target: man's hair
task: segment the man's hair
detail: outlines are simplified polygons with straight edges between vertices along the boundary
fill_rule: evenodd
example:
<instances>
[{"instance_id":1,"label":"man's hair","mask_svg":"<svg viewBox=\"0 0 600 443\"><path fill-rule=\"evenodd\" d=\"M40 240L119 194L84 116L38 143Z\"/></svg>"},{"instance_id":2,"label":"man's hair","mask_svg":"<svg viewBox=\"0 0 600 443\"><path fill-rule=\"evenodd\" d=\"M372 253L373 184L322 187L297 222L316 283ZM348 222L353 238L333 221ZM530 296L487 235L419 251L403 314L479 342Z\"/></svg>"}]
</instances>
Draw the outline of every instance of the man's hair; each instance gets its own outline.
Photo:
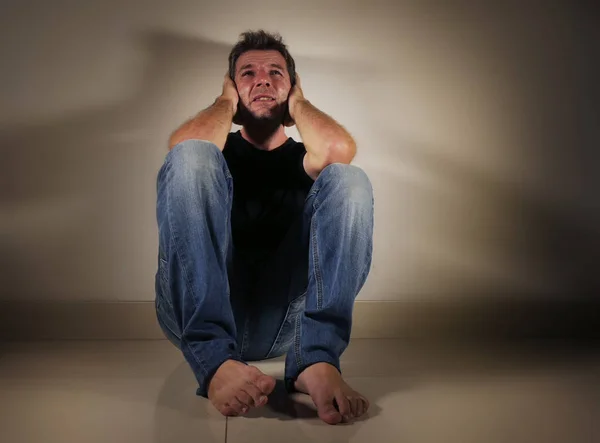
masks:
<instances>
[{"instance_id":1,"label":"man's hair","mask_svg":"<svg viewBox=\"0 0 600 443\"><path fill-rule=\"evenodd\" d=\"M295 63L286 46L283 42L282 37L277 33L269 33L263 30L256 31L247 31L241 34L239 40L232 49L229 55L229 75L233 81L235 78L235 68L238 58L245 52L252 50L276 50L280 52L286 61L287 69L290 76L292 87L295 83Z\"/></svg>"}]
</instances>

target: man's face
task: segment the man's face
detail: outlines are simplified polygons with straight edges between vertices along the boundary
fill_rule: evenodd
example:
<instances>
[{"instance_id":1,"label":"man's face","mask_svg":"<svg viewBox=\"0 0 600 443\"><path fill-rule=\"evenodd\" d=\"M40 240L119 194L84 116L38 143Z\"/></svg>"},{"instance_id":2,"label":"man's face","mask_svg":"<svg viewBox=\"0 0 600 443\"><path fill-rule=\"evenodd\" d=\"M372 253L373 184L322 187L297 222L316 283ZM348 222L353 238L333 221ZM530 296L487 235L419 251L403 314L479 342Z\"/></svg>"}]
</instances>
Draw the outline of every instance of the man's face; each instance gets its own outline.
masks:
<instances>
[{"instance_id":1,"label":"man's face","mask_svg":"<svg viewBox=\"0 0 600 443\"><path fill-rule=\"evenodd\" d=\"M277 50L252 50L241 54L236 63L235 80L240 100L240 106L258 121L273 120L282 120L287 106L287 101L291 86L290 78L284 57Z\"/></svg>"}]
</instances>

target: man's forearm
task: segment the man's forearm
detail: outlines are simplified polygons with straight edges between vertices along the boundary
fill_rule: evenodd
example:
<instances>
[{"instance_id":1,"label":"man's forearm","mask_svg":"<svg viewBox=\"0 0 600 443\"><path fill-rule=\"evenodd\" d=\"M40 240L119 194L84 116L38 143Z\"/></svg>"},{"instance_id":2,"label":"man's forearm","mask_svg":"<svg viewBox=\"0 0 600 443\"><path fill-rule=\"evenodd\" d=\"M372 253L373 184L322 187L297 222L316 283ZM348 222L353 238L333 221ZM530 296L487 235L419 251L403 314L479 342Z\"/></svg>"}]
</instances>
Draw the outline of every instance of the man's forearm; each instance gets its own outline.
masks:
<instances>
[{"instance_id":1,"label":"man's forearm","mask_svg":"<svg viewBox=\"0 0 600 443\"><path fill-rule=\"evenodd\" d=\"M315 107L307 100L301 100L296 103L293 118L308 153L316 157L333 162L338 162L349 163L356 154L356 145L351 135L340 125L332 118Z\"/></svg>"},{"instance_id":2,"label":"man's forearm","mask_svg":"<svg viewBox=\"0 0 600 443\"><path fill-rule=\"evenodd\" d=\"M229 100L219 96L213 104L185 123L173 132L169 140L169 150L179 143L191 139L198 139L210 141L216 145L222 152L232 125L232 121L234 114L233 103Z\"/></svg>"}]
</instances>

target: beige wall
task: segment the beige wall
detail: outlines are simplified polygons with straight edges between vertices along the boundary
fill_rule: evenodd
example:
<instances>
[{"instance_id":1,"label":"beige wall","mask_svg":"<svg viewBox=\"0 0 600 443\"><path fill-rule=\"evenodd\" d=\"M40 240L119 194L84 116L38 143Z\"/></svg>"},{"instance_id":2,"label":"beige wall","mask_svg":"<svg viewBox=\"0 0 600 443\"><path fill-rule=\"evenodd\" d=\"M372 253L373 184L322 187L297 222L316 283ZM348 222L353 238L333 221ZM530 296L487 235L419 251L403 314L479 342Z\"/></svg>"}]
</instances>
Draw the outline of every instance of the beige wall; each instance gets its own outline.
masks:
<instances>
[{"instance_id":1,"label":"beige wall","mask_svg":"<svg viewBox=\"0 0 600 443\"><path fill-rule=\"evenodd\" d=\"M370 174L376 195L375 253L372 273L359 298L377 300L502 296L536 297L569 296L600 288L596 267L600 262L598 178L598 156L591 151L598 128L597 102L593 101L597 78L598 18L586 11L545 6L477 6L477 2L400 3L391 1L287 2L109 1L40 1L8 1L0 19L0 93L0 126L2 191L0 300L153 300L156 259L155 180L166 151L166 139L175 126L210 103L219 94L228 52L240 32L261 27L282 33L296 60L307 98L347 127L358 141L359 153L354 162ZM287 134L300 140L295 128Z\"/></svg>"}]
</instances>

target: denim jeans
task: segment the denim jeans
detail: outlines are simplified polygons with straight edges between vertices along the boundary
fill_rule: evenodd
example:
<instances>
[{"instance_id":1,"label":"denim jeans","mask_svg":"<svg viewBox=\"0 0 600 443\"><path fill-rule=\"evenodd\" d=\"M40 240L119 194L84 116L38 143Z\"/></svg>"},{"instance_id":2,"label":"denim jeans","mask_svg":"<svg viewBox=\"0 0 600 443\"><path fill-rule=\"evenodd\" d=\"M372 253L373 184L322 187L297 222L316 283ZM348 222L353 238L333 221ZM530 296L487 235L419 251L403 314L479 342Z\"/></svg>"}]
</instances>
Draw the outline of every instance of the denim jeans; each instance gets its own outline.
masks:
<instances>
[{"instance_id":1,"label":"denim jeans","mask_svg":"<svg viewBox=\"0 0 600 443\"><path fill-rule=\"evenodd\" d=\"M358 167L338 163L327 166L314 183L305 201L303 212L293 224L268 263L257 274L236 254L231 235L231 213L233 194L233 180L221 151L212 142L190 139L177 145L167 154L157 178L157 218L159 234L158 267L155 278L157 319L164 333L182 352L199 384L197 394L206 397L211 376L226 359L242 361L259 360L286 354L285 382L289 390L302 370L316 362L327 362L340 370L339 358L349 343L354 302L367 277L371 266L373 226L373 191L367 175Z\"/></svg>"}]
</instances>

